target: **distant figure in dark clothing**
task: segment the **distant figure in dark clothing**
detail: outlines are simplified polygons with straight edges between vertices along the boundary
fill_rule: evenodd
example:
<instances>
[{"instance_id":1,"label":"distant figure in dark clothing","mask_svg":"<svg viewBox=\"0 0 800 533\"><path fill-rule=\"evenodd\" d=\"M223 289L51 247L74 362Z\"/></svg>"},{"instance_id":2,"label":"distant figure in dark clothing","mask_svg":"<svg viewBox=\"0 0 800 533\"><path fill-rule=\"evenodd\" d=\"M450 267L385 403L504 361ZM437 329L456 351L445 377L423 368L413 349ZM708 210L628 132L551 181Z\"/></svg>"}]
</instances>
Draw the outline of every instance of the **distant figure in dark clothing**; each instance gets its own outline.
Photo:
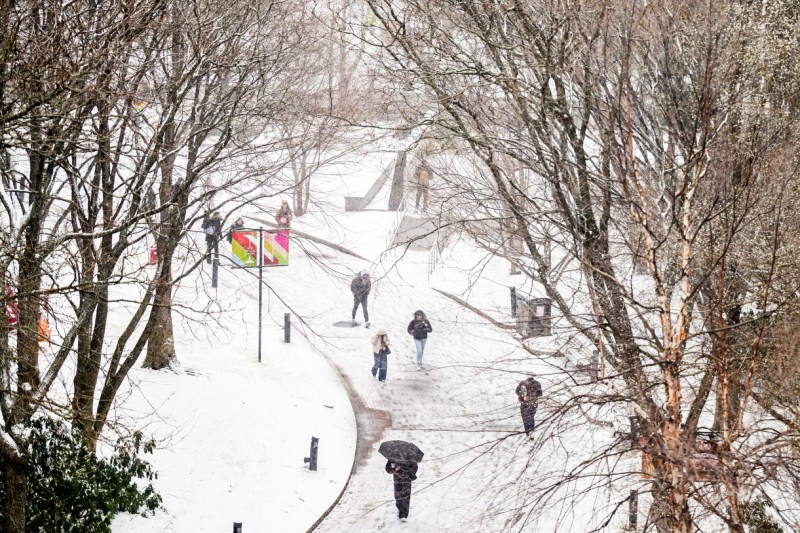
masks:
<instances>
[{"instance_id":1,"label":"distant figure in dark clothing","mask_svg":"<svg viewBox=\"0 0 800 533\"><path fill-rule=\"evenodd\" d=\"M422 360L425 347L427 340L427 334L433 331L432 327L425 314L422 310L417 310L414 314L414 318L409 324L407 328L408 333L411 334L414 340L416 348L416 358L418 369L422 369Z\"/></svg>"},{"instance_id":2,"label":"distant figure in dark clothing","mask_svg":"<svg viewBox=\"0 0 800 533\"><path fill-rule=\"evenodd\" d=\"M386 472L394 475L394 495L399 513L399 518L404 523L409 515L412 481L416 479L416 474L419 466L415 463L398 463L390 460L385 466Z\"/></svg>"},{"instance_id":3,"label":"distant figure in dark clothing","mask_svg":"<svg viewBox=\"0 0 800 533\"><path fill-rule=\"evenodd\" d=\"M535 417L537 410L539 398L543 395L541 384L533 377L529 377L519 383L516 389L516 393L520 402L520 406L521 414L526 435L532 438L532 433L535 426Z\"/></svg>"},{"instance_id":4,"label":"distant figure in dark clothing","mask_svg":"<svg viewBox=\"0 0 800 533\"><path fill-rule=\"evenodd\" d=\"M221 235L222 223L222 216L217 210L210 216L205 216L202 223L202 228L205 234L205 239L207 246L207 252L206 263L212 263L212 251L215 260L218 260L219 250L218 244Z\"/></svg>"},{"instance_id":5,"label":"distant figure in dark clothing","mask_svg":"<svg viewBox=\"0 0 800 533\"><path fill-rule=\"evenodd\" d=\"M228 241L231 242L233 233L242 230L244 227L244 220L242 217L238 217L234 223L232 224L228 233Z\"/></svg>"},{"instance_id":6,"label":"distant figure in dark clothing","mask_svg":"<svg viewBox=\"0 0 800 533\"><path fill-rule=\"evenodd\" d=\"M369 274L366 270L363 270L355 276L351 282L351 289L354 299L354 303L352 311L352 320L354 326L356 323L355 317L358 308L361 304L364 317L365 326L369 328L369 319L367 305L368 296L371 289L371 282Z\"/></svg>"},{"instance_id":7,"label":"distant figure in dark clothing","mask_svg":"<svg viewBox=\"0 0 800 533\"><path fill-rule=\"evenodd\" d=\"M289 229L292 217L292 211L288 204L288 200L283 199L280 207L275 214L276 223L280 229Z\"/></svg>"}]
</instances>

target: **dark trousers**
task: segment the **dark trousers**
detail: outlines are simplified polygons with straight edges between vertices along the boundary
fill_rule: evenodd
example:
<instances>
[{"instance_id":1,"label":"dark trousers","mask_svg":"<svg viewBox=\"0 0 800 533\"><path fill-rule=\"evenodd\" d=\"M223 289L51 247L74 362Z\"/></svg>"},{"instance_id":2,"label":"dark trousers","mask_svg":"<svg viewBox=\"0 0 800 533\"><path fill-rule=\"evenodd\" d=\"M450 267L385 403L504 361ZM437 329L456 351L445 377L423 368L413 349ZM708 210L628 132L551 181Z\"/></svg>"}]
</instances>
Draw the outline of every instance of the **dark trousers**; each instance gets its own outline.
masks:
<instances>
[{"instance_id":1,"label":"dark trousers","mask_svg":"<svg viewBox=\"0 0 800 533\"><path fill-rule=\"evenodd\" d=\"M378 376L379 381L384 381L386 378L388 365L387 356L386 354L374 354L374 364L371 371L373 376L379 375Z\"/></svg>"},{"instance_id":2,"label":"dark trousers","mask_svg":"<svg viewBox=\"0 0 800 533\"><path fill-rule=\"evenodd\" d=\"M399 512L399 518L407 518L410 510L411 481L399 481L395 475L394 486L394 494L397 508Z\"/></svg>"},{"instance_id":3,"label":"dark trousers","mask_svg":"<svg viewBox=\"0 0 800 533\"><path fill-rule=\"evenodd\" d=\"M525 432L528 436L532 432L535 426L535 417L537 409L537 405L525 402L520 402L520 408Z\"/></svg>"},{"instance_id":4,"label":"dark trousers","mask_svg":"<svg viewBox=\"0 0 800 533\"><path fill-rule=\"evenodd\" d=\"M219 240L215 237L210 238L206 237L207 249L207 253L206 262L211 264L212 260L212 254L213 252L213 257L218 263L219 257Z\"/></svg>"},{"instance_id":5,"label":"dark trousers","mask_svg":"<svg viewBox=\"0 0 800 533\"><path fill-rule=\"evenodd\" d=\"M355 320L357 309L361 304L365 322L369 322L368 312L367 305L367 301L368 295L358 296L360 295L354 295L354 304L352 312L352 319Z\"/></svg>"}]
</instances>

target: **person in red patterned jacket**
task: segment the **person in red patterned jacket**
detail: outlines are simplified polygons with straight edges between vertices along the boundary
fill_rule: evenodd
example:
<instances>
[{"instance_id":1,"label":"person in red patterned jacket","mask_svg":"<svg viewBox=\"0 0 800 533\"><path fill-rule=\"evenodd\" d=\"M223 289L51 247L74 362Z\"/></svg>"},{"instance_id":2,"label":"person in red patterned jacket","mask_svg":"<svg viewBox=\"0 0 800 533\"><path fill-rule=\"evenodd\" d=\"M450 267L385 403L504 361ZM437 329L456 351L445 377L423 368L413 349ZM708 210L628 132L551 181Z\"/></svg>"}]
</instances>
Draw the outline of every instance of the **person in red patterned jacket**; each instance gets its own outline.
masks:
<instances>
[{"instance_id":1,"label":"person in red patterned jacket","mask_svg":"<svg viewBox=\"0 0 800 533\"><path fill-rule=\"evenodd\" d=\"M533 439L532 434L535 425L535 417L538 406L538 401L543 393L541 385L538 381L531 376L519 383L516 389L516 393L520 402L520 407L524 428L526 435Z\"/></svg>"}]
</instances>

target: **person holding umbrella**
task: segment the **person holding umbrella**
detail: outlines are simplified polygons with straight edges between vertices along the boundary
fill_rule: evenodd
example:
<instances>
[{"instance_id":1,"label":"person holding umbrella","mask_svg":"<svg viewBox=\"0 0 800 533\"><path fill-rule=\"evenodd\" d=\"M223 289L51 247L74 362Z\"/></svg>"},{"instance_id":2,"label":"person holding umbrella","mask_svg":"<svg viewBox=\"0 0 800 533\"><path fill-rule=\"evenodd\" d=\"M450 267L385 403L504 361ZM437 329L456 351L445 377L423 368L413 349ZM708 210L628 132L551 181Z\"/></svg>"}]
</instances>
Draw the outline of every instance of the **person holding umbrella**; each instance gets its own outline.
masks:
<instances>
[{"instance_id":1,"label":"person holding umbrella","mask_svg":"<svg viewBox=\"0 0 800 533\"><path fill-rule=\"evenodd\" d=\"M397 463L391 460L385 465L386 472L394 475L394 495L401 522L406 522L410 508L410 501L412 481L416 479L416 473L419 466L415 463Z\"/></svg>"},{"instance_id":2,"label":"person holding umbrella","mask_svg":"<svg viewBox=\"0 0 800 533\"><path fill-rule=\"evenodd\" d=\"M416 479L418 467L417 463L421 461L424 454L417 446L409 442L398 440L382 442L378 452L388 459L385 469L387 473L394 474L394 493L400 521L406 522L409 512L412 481Z\"/></svg>"}]
</instances>

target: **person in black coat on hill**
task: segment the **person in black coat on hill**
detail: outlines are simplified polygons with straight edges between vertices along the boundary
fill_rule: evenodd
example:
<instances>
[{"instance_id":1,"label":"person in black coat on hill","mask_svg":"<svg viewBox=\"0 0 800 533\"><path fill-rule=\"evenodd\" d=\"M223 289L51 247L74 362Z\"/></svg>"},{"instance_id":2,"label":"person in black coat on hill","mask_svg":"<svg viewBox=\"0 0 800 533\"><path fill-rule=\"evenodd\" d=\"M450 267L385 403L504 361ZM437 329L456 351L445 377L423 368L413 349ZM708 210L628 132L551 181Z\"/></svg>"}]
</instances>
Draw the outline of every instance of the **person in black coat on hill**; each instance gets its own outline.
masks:
<instances>
[{"instance_id":1,"label":"person in black coat on hill","mask_svg":"<svg viewBox=\"0 0 800 533\"><path fill-rule=\"evenodd\" d=\"M359 306L361 304L364 317L365 326L369 328L369 319L367 305L368 296L371 289L371 283L369 273L365 270L363 270L355 276L351 282L351 289L354 299L354 303L352 311L352 322L354 326L356 323L356 313Z\"/></svg>"},{"instance_id":2,"label":"person in black coat on hill","mask_svg":"<svg viewBox=\"0 0 800 533\"><path fill-rule=\"evenodd\" d=\"M205 239L207 246L207 252L206 263L212 263L212 251L215 259L218 260L219 250L218 244L221 235L222 223L222 216L218 211L214 211L210 216L206 215L203 220L202 224L202 228L205 234Z\"/></svg>"},{"instance_id":3,"label":"person in black coat on hill","mask_svg":"<svg viewBox=\"0 0 800 533\"><path fill-rule=\"evenodd\" d=\"M419 466L415 463L400 463L389 460L385 467L386 472L394 475L394 495L399 514L400 521L405 522L408 516L410 508L410 501L412 481L416 479L416 474Z\"/></svg>"},{"instance_id":4,"label":"person in black coat on hill","mask_svg":"<svg viewBox=\"0 0 800 533\"><path fill-rule=\"evenodd\" d=\"M416 348L416 360L418 369L422 369L422 360L425 347L427 340L427 334L433 331L432 327L424 312L421 310L417 310L414 314L414 318L409 324L407 330L409 334L411 334L414 340Z\"/></svg>"}]
</instances>

